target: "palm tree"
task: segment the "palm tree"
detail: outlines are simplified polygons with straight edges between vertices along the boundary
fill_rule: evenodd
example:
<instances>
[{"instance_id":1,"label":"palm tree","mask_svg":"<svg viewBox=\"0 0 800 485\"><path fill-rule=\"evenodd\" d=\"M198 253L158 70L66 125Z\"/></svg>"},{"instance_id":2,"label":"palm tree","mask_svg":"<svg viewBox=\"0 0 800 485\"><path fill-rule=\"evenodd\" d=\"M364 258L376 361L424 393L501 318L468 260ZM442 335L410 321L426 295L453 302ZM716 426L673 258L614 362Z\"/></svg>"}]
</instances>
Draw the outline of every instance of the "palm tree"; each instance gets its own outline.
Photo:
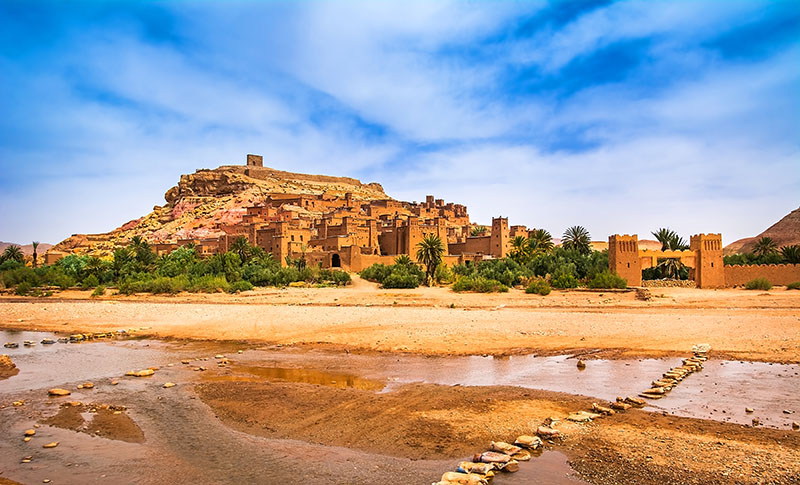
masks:
<instances>
[{"instance_id":1,"label":"palm tree","mask_svg":"<svg viewBox=\"0 0 800 485\"><path fill-rule=\"evenodd\" d=\"M405 254L401 254L396 257L394 261L394 264L400 266L410 266L414 264L410 257L409 256Z\"/></svg>"},{"instance_id":2,"label":"palm tree","mask_svg":"<svg viewBox=\"0 0 800 485\"><path fill-rule=\"evenodd\" d=\"M248 261L251 254L249 241L243 236L238 236L233 242L230 247L230 251L235 252L239 255L241 262L244 263Z\"/></svg>"},{"instance_id":3,"label":"palm tree","mask_svg":"<svg viewBox=\"0 0 800 485\"><path fill-rule=\"evenodd\" d=\"M573 226L565 230L562 237L562 247L566 249L573 249L585 254L591 252L591 240L589 232L583 226Z\"/></svg>"},{"instance_id":4,"label":"palm tree","mask_svg":"<svg viewBox=\"0 0 800 485\"><path fill-rule=\"evenodd\" d=\"M753 254L760 256L765 256L779 252L778 251L777 246L771 237L763 236L755 244L753 250Z\"/></svg>"},{"instance_id":5,"label":"palm tree","mask_svg":"<svg viewBox=\"0 0 800 485\"><path fill-rule=\"evenodd\" d=\"M37 268L38 259L38 255L37 250L40 243L37 241L33 241L32 244L33 251L32 260L32 264L33 268Z\"/></svg>"},{"instance_id":6,"label":"palm tree","mask_svg":"<svg viewBox=\"0 0 800 485\"><path fill-rule=\"evenodd\" d=\"M512 248L510 252L510 257L520 264L522 262L530 256L532 249L530 242L526 237L522 236L517 236L512 239L511 244Z\"/></svg>"},{"instance_id":7,"label":"palm tree","mask_svg":"<svg viewBox=\"0 0 800 485\"><path fill-rule=\"evenodd\" d=\"M661 273L662 277L676 279L680 279L680 273L684 266L684 265L679 258L665 258L660 260L657 266Z\"/></svg>"},{"instance_id":8,"label":"palm tree","mask_svg":"<svg viewBox=\"0 0 800 485\"><path fill-rule=\"evenodd\" d=\"M679 236L676 232L668 228L661 228L657 231L651 233L662 245L661 251L671 250L682 251L690 248L684 239Z\"/></svg>"},{"instance_id":9,"label":"palm tree","mask_svg":"<svg viewBox=\"0 0 800 485\"><path fill-rule=\"evenodd\" d=\"M529 234L530 246L538 251L547 252L553 249L554 245L553 243L551 234L547 230L543 229L535 229Z\"/></svg>"},{"instance_id":10,"label":"palm tree","mask_svg":"<svg viewBox=\"0 0 800 485\"><path fill-rule=\"evenodd\" d=\"M790 264L800 264L800 245L781 246L781 253L786 262Z\"/></svg>"},{"instance_id":11,"label":"palm tree","mask_svg":"<svg viewBox=\"0 0 800 485\"><path fill-rule=\"evenodd\" d=\"M13 260L21 263L24 262L24 256L19 246L15 245L9 245L4 251L2 255L2 261L9 261Z\"/></svg>"},{"instance_id":12,"label":"palm tree","mask_svg":"<svg viewBox=\"0 0 800 485\"><path fill-rule=\"evenodd\" d=\"M426 275L429 287L432 283L434 274L436 269L442 261L442 257L444 253L444 247L440 238L433 234L427 234L417 246L418 248L416 256L418 262L424 265L426 269Z\"/></svg>"},{"instance_id":13,"label":"palm tree","mask_svg":"<svg viewBox=\"0 0 800 485\"><path fill-rule=\"evenodd\" d=\"M470 236L480 236L484 235L487 231L487 227L482 225L478 225L478 226L473 227L470 232Z\"/></svg>"},{"instance_id":14,"label":"palm tree","mask_svg":"<svg viewBox=\"0 0 800 485\"><path fill-rule=\"evenodd\" d=\"M88 258L86 263L85 270L90 274L94 275L99 278L100 274L103 270L105 265L103 261L98 257L92 256Z\"/></svg>"}]
</instances>

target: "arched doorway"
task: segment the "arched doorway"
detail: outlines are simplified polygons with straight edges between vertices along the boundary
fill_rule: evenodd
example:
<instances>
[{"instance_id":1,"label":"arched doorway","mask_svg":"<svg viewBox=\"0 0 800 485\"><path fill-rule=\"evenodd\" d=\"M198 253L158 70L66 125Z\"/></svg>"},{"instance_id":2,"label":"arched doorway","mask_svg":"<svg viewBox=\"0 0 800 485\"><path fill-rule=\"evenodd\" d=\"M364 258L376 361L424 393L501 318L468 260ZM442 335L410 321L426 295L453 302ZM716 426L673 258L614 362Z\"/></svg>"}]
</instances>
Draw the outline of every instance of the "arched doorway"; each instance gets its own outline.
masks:
<instances>
[{"instance_id":1,"label":"arched doorway","mask_svg":"<svg viewBox=\"0 0 800 485\"><path fill-rule=\"evenodd\" d=\"M337 268L341 267L341 260L339 254L333 254L331 257L331 267L333 267Z\"/></svg>"}]
</instances>

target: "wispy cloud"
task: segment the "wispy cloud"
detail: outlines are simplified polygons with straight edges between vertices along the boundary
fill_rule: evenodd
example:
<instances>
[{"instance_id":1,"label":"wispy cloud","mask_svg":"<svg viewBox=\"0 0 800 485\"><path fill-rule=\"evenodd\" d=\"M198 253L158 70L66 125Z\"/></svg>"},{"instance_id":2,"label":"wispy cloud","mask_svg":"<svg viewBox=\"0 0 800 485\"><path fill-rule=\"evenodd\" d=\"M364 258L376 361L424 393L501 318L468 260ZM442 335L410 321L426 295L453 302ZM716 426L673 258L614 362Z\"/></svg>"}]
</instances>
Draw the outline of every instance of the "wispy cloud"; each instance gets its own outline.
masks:
<instances>
[{"instance_id":1,"label":"wispy cloud","mask_svg":"<svg viewBox=\"0 0 800 485\"><path fill-rule=\"evenodd\" d=\"M392 196L421 200L429 192L469 205L472 216L484 222L497 213L509 216L512 222L547 228L558 235L568 225L585 224L597 240L615 232L644 233L666 224L684 233L722 231L726 241L755 234L798 205L800 176L800 14L792 2L453 2L247 2L75 3L10 1L0 5L0 193L0 239L57 241L73 232L104 231L147 212L183 172L240 161L246 152L263 153L266 162L280 169L355 176L381 182Z\"/></svg>"}]
</instances>

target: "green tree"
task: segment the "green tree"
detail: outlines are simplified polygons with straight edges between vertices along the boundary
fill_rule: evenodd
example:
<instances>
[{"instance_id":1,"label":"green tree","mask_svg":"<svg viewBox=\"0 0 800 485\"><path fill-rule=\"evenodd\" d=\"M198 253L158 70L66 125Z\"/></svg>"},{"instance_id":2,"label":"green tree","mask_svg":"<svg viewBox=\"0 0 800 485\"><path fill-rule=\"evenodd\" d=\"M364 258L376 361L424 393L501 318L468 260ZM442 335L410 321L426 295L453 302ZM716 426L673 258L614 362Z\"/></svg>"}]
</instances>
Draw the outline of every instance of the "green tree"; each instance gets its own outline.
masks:
<instances>
[{"instance_id":1,"label":"green tree","mask_svg":"<svg viewBox=\"0 0 800 485\"><path fill-rule=\"evenodd\" d=\"M790 245L781 247L781 253L786 262L790 264L800 264L800 245Z\"/></svg>"},{"instance_id":2,"label":"green tree","mask_svg":"<svg viewBox=\"0 0 800 485\"><path fill-rule=\"evenodd\" d=\"M410 266L414 265L414 263L408 255L402 254L396 257L394 261L395 261L395 265L402 266Z\"/></svg>"},{"instance_id":3,"label":"green tree","mask_svg":"<svg viewBox=\"0 0 800 485\"><path fill-rule=\"evenodd\" d=\"M488 231L487 227L482 225L478 225L478 226L473 227L470 232L470 236L480 236L484 235Z\"/></svg>"},{"instance_id":4,"label":"green tree","mask_svg":"<svg viewBox=\"0 0 800 485\"><path fill-rule=\"evenodd\" d=\"M682 251L690 248L684 239L679 236L676 232L668 228L660 228L659 230L651 233L656 239L656 240L662 244L661 251L671 250Z\"/></svg>"},{"instance_id":5,"label":"green tree","mask_svg":"<svg viewBox=\"0 0 800 485\"><path fill-rule=\"evenodd\" d=\"M552 239L552 235L546 229L535 229L530 233L529 240L529 244L535 252L549 252L553 250L554 246Z\"/></svg>"},{"instance_id":6,"label":"green tree","mask_svg":"<svg viewBox=\"0 0 800 485\"><path fill-rule=\"evenodd\" d=\"M416 255L417 261L424 265L426 269L426 278L428 285L432 284L436 269L442 261L442 257L444 253L444 247L441 240L438 236L431 234L427 234L417 246L418 250Z\"/></svg>"},{"instance_id":7,"label":"green tree","mask_svg":"<svg viewBox=\"0 0 800 485\"><path fill-rule=\"evenodd\" d=\"M665 278L680 279L680 274L684 267L684 265L679 258L662 258L658 263L657 267L661 274L661 276Z\"/></svg>"},{"instance_id":8,"label":"green tree","mask_svg":"<svg viewBox=\"0 0 800 485\"><path fill-rule=\"evenodd\" d=\"M24 263L24 256L22 252L20 247L16 245L9 245L3 252L2 257L2 261L16 261L20 263Z\"/></svg>"},{"instance_id":9,"label":"green tree","mask_svg":"<svg viewBox=\"0 0 800 485\"><path fill-rule=\"evenodd\" d=\"M772 238L766 236L762 236L756 243L753 249L753 254L763 257L768 255L777 253L778 251L777 246Z\"/></svg>"},{"instance_id":10,"label":"green tree","mask_svg":"<svg viewBox=\"0 0 800 485\"><path fill-rule=\"evenodd\" d=\"M591 252L591 240L589 232L583 226L573 226L566 229L562 237L562 247L566 249L573 249L579 251L580 253L587 254Z\"/></svg>"},{"instance_id":11,"label":"green tree","mask_svg":"<svg viewBox=\"0 0 800 485\"><path fill-rule=\"evenodd\" d=\"M243 236L238 236L233 242L230 247L230 251L237 253L243 263L249 261L251 253L250 248L251 247L247 238Z\"/></svg>"},{"instance_id":12,"label":"green tree","mask_svg":"<svg viewBox=\"0 0 800 485\"><path fill-rule=\"evenodd\" d=\"M532 248L529 239L523 236L515 236L511 241L511 249L509 256L518 263L523 264L529 260L532 253Z\"/></svg>"},{"instance_id":13,"label":"green tree","mask_svg":"<svg viewBox=\"0 0 800 485\"><path fill-rule=\"evenodd\" d=\"M37 241L33 241L32 244L33 251L32 260L32 268L36 268L38 264L38 254L37 250L40 243Z\"/></svg>"}]
</instances>

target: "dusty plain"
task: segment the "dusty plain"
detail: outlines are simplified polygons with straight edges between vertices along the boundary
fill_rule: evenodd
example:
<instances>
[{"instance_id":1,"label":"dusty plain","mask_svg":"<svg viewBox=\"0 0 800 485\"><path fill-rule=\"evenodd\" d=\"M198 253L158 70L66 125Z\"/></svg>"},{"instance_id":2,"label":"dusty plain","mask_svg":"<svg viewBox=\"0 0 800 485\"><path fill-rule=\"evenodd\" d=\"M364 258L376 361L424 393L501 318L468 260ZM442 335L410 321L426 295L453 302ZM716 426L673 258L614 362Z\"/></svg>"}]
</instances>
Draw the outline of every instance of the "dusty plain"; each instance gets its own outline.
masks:
<instances>
[{"instance_id":1,"label":"dusty plain","mask_svg":"<svg viewBox=\"0 0 800 485\"><path fill-rule=\"evenodd\" d=\"M160 409L139 390L100 384L103 402L128 406L123 416L100 411L95 439L120 440L155 449L173 445L158 426L180 426L173 421L183 414L200 416L219 441L226 442L222 428L271 443L307 443L313 453L331 457L328 465L299 465L288 450L285 455L298 469L272 478L310 476L314 483L431 483L467 456L485 449L491 440L512 441L519 434L529 434L546 419L556 417L563 437L546 443L546 448L564 454L581 479L591 483L800 483L800 431L744 425L636 409L581 425L563 420L571 412L587 409L598 400L579 395L507 386L451 386L409 383L385 393L376 388L342 387L259 378L256 361L240 367L234 354L230 363L198 374L181 365L157 371L155 379L176 379L182 386L179 394L157 391L175 407L175 416L147 417L147 408ZM689 356L693 344L710 343L712 359L800 364L800 292L778 288L768 291L651 288L649 301L638 300L635 292L556 291L546 297L527 295L517 289L503 295L456 294L448 289L382 290L358 278L350 288L262 289L237 295L115 296L90 298L88 292L67 291L42 299L0 296L0 327L9 330L53 331L62 334L136 328L136 337L156 338L176 346L199 340L206 344L340 354L383 355L419 354L443 357L467 355L567 354L585 359L621 359ZM76 429L81 409L55 408L32 391L27 409L0 403L9 420L0 433L21 429L18 420L34 420L46 428ZM163 463L180 470L187 483L203 476L202 467L223 459L213 454L205 464ZM344 476L332 450L353 450L362 461ZM163 478L155 467L139 481L157 483ZM0 478L14 479L14 469L5 469ZM517 479L500 483L527 483L521 470ZM536 457L521 468L536 470ZM57 483L78 483L67 474ZM798 383L796 376L785 385Z\"/></svg>"}]
</instances>

